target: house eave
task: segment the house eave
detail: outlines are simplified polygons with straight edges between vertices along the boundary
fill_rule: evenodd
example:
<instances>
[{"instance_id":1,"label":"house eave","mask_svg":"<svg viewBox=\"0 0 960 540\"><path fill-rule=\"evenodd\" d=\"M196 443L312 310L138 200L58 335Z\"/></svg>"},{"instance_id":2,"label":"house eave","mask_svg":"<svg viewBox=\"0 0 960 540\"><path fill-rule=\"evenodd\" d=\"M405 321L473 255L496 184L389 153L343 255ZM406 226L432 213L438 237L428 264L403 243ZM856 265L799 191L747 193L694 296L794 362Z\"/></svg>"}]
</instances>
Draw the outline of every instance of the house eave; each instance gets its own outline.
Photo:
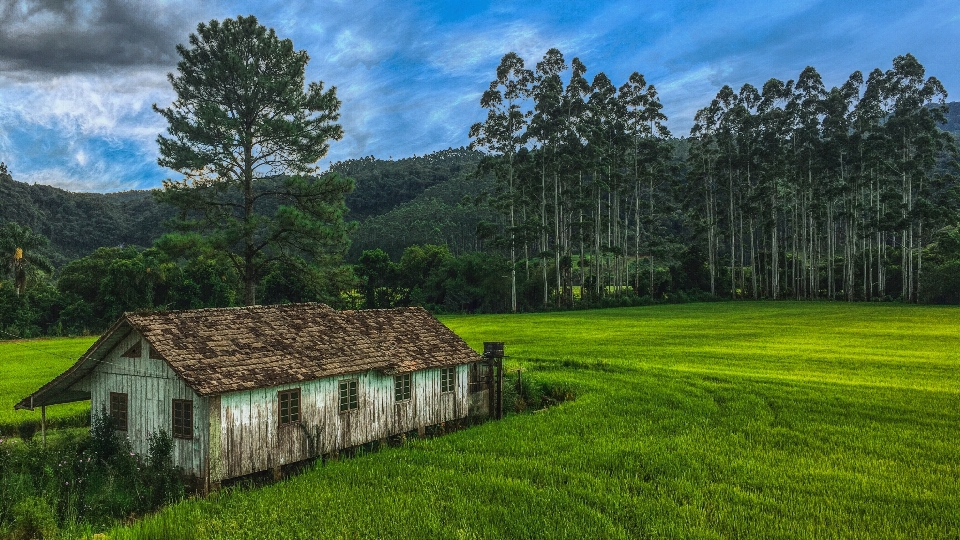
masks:
<instances>
[{"instance_id":1,"label":"house eave","mask_svg":"<svg viewBox=\"0 0 960 540\"><path fill-rule=\"evenodd\" d=\"M33 410L37 407L89 400L91 396L89 392L75 390L70 388L75 383L92 372L103 357L110 350L120 341L128 336L132 328L123 316L89 348L71 367L36 391L24 398L14 406L14 410Z\"/></svg>"}]
</instances>

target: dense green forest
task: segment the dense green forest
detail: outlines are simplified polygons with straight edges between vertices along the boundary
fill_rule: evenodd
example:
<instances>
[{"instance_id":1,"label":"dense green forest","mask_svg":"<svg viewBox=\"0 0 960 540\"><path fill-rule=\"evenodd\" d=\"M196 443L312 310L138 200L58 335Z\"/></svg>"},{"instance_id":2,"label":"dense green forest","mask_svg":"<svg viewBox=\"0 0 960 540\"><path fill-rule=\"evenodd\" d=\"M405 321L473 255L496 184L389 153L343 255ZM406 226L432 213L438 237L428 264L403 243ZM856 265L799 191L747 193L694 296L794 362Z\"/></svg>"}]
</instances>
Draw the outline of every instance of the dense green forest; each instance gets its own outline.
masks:
<instances>
[{"instance_id":1,"label":"dense green forest","mask_svg":"<svg viewBox=\"0 0 960 540\"><path fill-rule=\"evenodd\" d=\"M960 132L960 103L945 104L946 91L910 55L896 58L892 69L854 74L841 86L828 89L812 67L791 81L771 79L761 87L724 88L697 113L691 135L679 138L667 130L657 89L636 72L618 87L601 72L587 80L587 66L552 49L532 70L516 55L507 55L481 102L488 118L471 129L472 146L392 161L370 157L333 163L330 170L353 179L355 190L347 195L348 221L354 221L346 267L322 270L297 257L273 261L258 283L261 303L320 301L343 307L379 307L419 304L440 312L495 312L730 298L791 298L960 303L960 194L955 133ZM164 225L175 214L146 191L105 194L72 193L48 186L20 184L4 167L0 171L0 247L5 262L0 287L0 329L6 337L99 332L123 311L160 308L177 309L237 305L241 297L237 270L196 236L172 233Z\"/></svg>"},{"instance_id":2,"label":"dense green forest","mask_svg":"<svg viewBox=\"0 0 960 540\"><path fill-rule=\"evenodd\" d=\"M156 202L150 190L107 194L72 193L52 187L16 182L5 168L0 176L1 201L0 246L5 261L0 286L0 329L4 338L50 334L83 334L101 331L124 311L155 308L180 309L236 305L240 302L238 276L228 259L213 252L200 238L176 234L163 235L174 211ZM502 264L495 255L472 255L477 249L476 224L492 215L485 206L461 200L478 197L490 183L472 176L480 153L462 148L392 162L370 158L333 163L330 170L353 177L357 189L347 198L349 220L356 220L353 207L369 214L353 231L354 245L368 250L383 246L398 260L406 248L416 244L447 244L458 254L468 254L462 265ZM350 268L324 271L296 258L274 262L259 282L263 303L321 301L342 307L362 307L361 292L340 294L357 286ZM464 293L463 279L446 305L453 311L471 310L485 304L487 312L501 309L495 301ZM27 257L19 264L20 288L14 267L14 247L21 247ZM350 259L356 262L363 250L355 250ZM436 235L436 223L442 223L444 234ZM24 233L34 239L24 244ZM384 231L394 235L392 245Z\"/></svg>"},{"instance_id":3,"label":"dense green forest","mask_svg":"<svg viewBox=\"0 0 960 540\"><path fill-rule=\"evenodd\" d=\"M426 189L412 200L399 205L382 214L371 216L361 221L351 236L349 259L355 262L365 250L382 249L395 259L400 257L404 249L413 245L445 245L454 253L463 253L483 250L483 240L477 233L481 225L496 220L496 214L485 202L485 195L494 187L490 176L479 176L463 171L452 178Z\"/></svg>"}]
</instances>

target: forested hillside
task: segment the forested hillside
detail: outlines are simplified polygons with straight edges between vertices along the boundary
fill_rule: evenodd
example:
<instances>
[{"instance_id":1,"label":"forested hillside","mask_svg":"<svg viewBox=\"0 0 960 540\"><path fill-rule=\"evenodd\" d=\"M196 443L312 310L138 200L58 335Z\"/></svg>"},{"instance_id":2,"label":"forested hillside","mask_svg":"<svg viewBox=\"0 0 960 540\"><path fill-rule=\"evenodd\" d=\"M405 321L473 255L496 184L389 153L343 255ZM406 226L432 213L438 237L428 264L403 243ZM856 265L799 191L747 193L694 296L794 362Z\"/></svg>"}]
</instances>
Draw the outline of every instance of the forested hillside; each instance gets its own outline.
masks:
<instances>
[{"instance_id":1,"label":"forested hillside","mask_svg":"<svg viewBox=\"0 0 960 540\"><path fill-rule=\"evenodd\" d=\"M482 250L483 246L482 240L477 233L478 227L483 228L483 224L497 220L498 216L490 209L483 197L493 186L492 178L462 172L452 178L428 188L412 200L402 204L382 214L373 215L361 221L358 228L351 236L352 241L348 257L351 261L355 261L363 251L380 248L395 259L399 259L404 249L410 246L427 244L446 245L453 254Z\"/></svg>"},{"instance_id":2,"label":"forested hillside","mask_svg":"<svg viewBox=\"0 0 960 540\"><path fill-rule=\"evenodd\" d=\"M599 72L588 82L586 66L551 49L533 72L515 54L507 54L486 99L487 120L469 129L476 150L460 148L394 161L366 158L334 163L330 170L355 179L355 190L347 196L348 220L358 222L347 257L352 266L326 273L310 260L291 257L274 260L259 277L260 303L323 301L343 307L390 307L417 304L443 312L520 311L685 301L689 299L813 299L960 303L960 206L956 139L943 132L960 127L960 102L949 110L939 104L946 90L910 55L896 58L892 70L853 74L842 86L828 88L811 66L793 80L770 79L759 89L745 83L739 90L726 86L696 114L693 131L685 138L669 133L656 88L636 72L620 87ZM125 310L176 309L237 305L239 285L236 263L210 250L203 237L170 236L157 243L171 214L148 191L107 194L71 193L53 187L18 183L4 168L0 177L0 248L9 259L0 278L0 330L10 335L71 334L101 330ZM513 103L496 99L498 92L517 92L524 98Z\"/></svg>"},{"instance_id":3,"label":"forested hillside","mask_svg":"<svg viewBox=\"0 0 960 540\"><path fill-rule=\"evenodd\" d=\"M0 171L0 224L11 221L30 228L50 240L49 257L56 266L90 253L99 247L111 247L123 245L150 246L162 231L162 224L173 212L158 205L148 191L130 191L106 194L92 193L74 193L50 186L36 184L32 185L15 181L4 166Z\"/></svg>"},{"instance_id":4,"label":"forested hillside","mask_svg":"<svg viewBox=\"0 0 960 540\"><path fill-rule=\"evenodd\" d=\"M11 221L43 235L50 240L49 257L56 267L90 253L99 247L130 245L149 247L165 230L163 225L173 214L173 210L159 205L148 190L111 193L76 193L45 185L17 182L5 167L0 172L0 224ZM334 163L330 169L355 179L355 190L346 200L349 211L348 220L362 221L369 217L383 214L402 204L413 200L430 188L442 184L455 176L472 172L480 157L479 153L463 148L445 150L423 156L387 161L371 157ZM458 184L446 188L434 195L451 202L476 191L465 185ZM456 193L462 186L464 193Z\"/></svg>"},{"instance_id":5,"label":"forested hillside","mask_svg":"<svg viewBox=\"0 0 960 540\"><path fill-rule=\"evenodd\" d=\"M464 148L442 150L424 156L391 160L385 160L369 157L338 162L331 165L331 170L354 179L356 189L345 199L350 212L347 218L360 221L370 216L382 214L404 203L412 200L429 188L437 185L459 174L472 172L482 156L481 153Z\"/></svg>"},{"instance_id":6,"label":"forested hillside","mask_svg":"<svg viewBox=\"0 0 960 540\"><path fill-rule=\"evenodd\" d=\"M947 104L948 110L945 115L947 120L946 124L940 125L942 130L949 131L958 136L960 136L960 102L952 102Z\"/></svg>"}]
</instances>

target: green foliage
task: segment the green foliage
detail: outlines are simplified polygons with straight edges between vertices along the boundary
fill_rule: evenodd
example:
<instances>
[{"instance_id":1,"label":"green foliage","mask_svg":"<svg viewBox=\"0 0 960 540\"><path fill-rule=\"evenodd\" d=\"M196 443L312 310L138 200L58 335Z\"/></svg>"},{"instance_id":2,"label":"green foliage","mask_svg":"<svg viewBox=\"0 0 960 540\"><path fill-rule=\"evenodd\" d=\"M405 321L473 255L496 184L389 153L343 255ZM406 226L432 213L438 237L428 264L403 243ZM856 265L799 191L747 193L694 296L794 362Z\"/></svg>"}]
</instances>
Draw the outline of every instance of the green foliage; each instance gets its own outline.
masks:
<instances>
[{"instance_id":1,"label":"green foliage","mask_svg":"<svg viewBox=\"0 0 960 540\"><path fill-rule=\"evenodd\" d=\"M50 539L54 538L57 531L56 517L54 511L44 499L39 497L28 497L14 505L12 512L13 516L13 527L12 538L17 540Z\"/></svg>"},{"instance_id":2,"label":"green foliage","mask_svg":"<svg viewBox=\"0 0 960 540\"><path fill-rule=\"evenodd\" d=\"M262 292L262 300L266 304L309 302L321 302L336 308L346 307L342 292L354 288L355 280L351 268L346 266L328 266L322 267L311 264L300 258L292 257L279 259L268 266L268 272L261 282L259 288Z\"/></svg>"},{"instance_id":3,"label":"green foliage","mask_svg":"<svg viewBox=\"0 0 960 540\"><path fill-rule=\"evenodd\" d=\"M483 201L483 194L492 187L492 179L485 176L479 178L465 174L459 174L426 189L412 200L396 206L387 212L369 217L363 220L351 235L351 244L348 256L354 262L364 250L382 249L394 259L399 259L405 249L413 245L445 245L455 254L479 250L484 247L482 235L478 234L478 228L481 224L495 219L495 215Z\"/></svg>"},{"instance_id":4,"label":"green foliage","mask_svg":"<svg viewBox=\"0 0 960 540\"><path fill-rule=\"evenodd\" d=\"M518 414L455 433L317 467L297 477L265 488L228 490L207 499L183 501L141 521L109 532L112 539L167 538L181 530L199 539L271 537L560 538L951 538L960 530L956 484L960 459L960 373L958 363L960 312L955 308L796 302L733 303L729 302L561 313L443 317L443 321L478 349L484 340L505 340L508 373L521 365L530 384L575 389L576 400L533 414Z\"/></svg>"},{"instance_id":5,"label":"green foliage","mask_svg":"<svg viewBox=\"0 0 960 540\"><path fill-rule=\"evenodd\" d=\"M504 411L521 412L539 412L546 408L574 400L576 396L576 390L572 385L533 376L526 372L518 379L516 371L505 374L504 382L503 403Z\"/></svg>"},{"instance_id":6,"label":"green foliage","mask_svg":"<svg viewBox=\"0 0 960 540\"><path fill-rule=\"evenodd\" d=\"M18 435L23 442L28 442L33 439L34 434L37 432L38 424L35 420L24 420L19 425L17 429Z\"/></svg>"},{"instance_id":7,"label":"green foliage","mask_svg":"<svg viewBox=\"0 0 960 540\"><path fill-rule=\"evenodd\" d=\"M360 257L358 263L355 267L355 272L360 280L360 286L364 300L364 306L369 309L393 307L397 302L395 289L397 285L399 273L395 265L390 261L390 257L383 250L378 249L370 251L365 251Z\"/></svg>"},{"instance_id":8,"label":"green foliage","mask_svg":"<svg viewBox=\"0 0 960 540\"><path fill-rule=\"evenodd\" d=\"M451 261L445 268L443 284L444 290L442 311L453 313L487 313L506 312L510 307L510 265L508 260L501 255L482 252L474 252L464 254Z\"/></svg>"},{"instance_id":9,"label":"green foliage","mask_svg":"<svg viewBox=\"0 0 960 540\"><path fill-rule=\"evenodd\" d=\"M185 488L183 480L179 472L173 465L173 439L165 430L148 435L149 449L146 459L145 468L146 484L148 488L147 503L150 508L157 508L183 498L185 494Z\"/></svg>"},{"instance_id":10,"label":"green foliage","mask_svg":"<svg viewBox=\"0 0 960 540\"><path fill-rule=\"evenodd\" d=\"M27 287L28 277L41 272L49 274L53 270L51 265L43 255L42 250L50 243L46 237L35 233L28 227L22 227L14 222L7 222L0 232L0 267L6 267L13 282L16 294L22 295Z\"/></svg>"},{"instance_id":11,"label":"green foliage","mask_svg":"<svg viewBox=\"0 0 960 540\"><path fill-rule=\"evenodd\" d=\"M187 47L178 45L178 74L170 78L178 99L168 108L153 108L166 119L169 136L159 135L160 157L157 163L183 174L184 181L167 180L157 198L178 208L180 214L176 224L180 230L201 232L212 248L230 257L243 283L243 304L255 305L257 285L274 261L298 256L320 266L336 267L347 247L344 196L354 188L351 180L334 173L317 176L317 162L326 155L330 141L342 138L335 87L324 91L322 82L304 83L308 53L294 50L292 41L279 39L273 30L260 25L253 16L199 24Z\"/></svg>"},{"instance_id":12,"label":"green foliage","mask_svg":"<svg viewBox=\"0 0 960 540\"><path fill-rule=\"evenodd\" d=\"M0 339L29 338L44 335L55 334L59 329L56 324L60 312L63 307L63 300L51 283L44 279L34 281L21 294L17 294L15 287L11 281L0 280Z\"/></svg>"},{"instance_id":13,"label":"green foliage","mask_svg":"<svg viewBox=\"0 0 960 540\"><path fill-rule=\"evenodd\" d=\"M938 231L932 243L928 245L925 251L926 260L928 264L924 269L920 291L922 301L926 303L945 304L960 304L960 226L949 226Z\"/></svg>"},{"instance_id":14,"label":"green foliage","mask_svg":"<svg viewBox=\"0 0 960 540\"><path fill-rule=\"evenodd\" d=\"M102 408L100 411L92 411L89 448L93 457L102 463L107 464L119 457L121 457L129 452L129 444L125 435L117 430L116 421Z\"/></svg>"},{"instance_id":15,"label":"green foliage","mask_svg":"<svg viewBox=\"0 0 960 540\"><path fill-rule=\"evenodd\" d=\"M509 264L502 257L481 252L468 252L454 258L445 246L430 245L420 246L414 245L405 249L399 263L392 262L388 254L379 249L364 252L355 268L366 308L378 308L419 305L436 312L460 313L465 312L491 312L502 311L510 306L506 302L509 297Z\"/></svg>"},{"instance_id":16,"label":"green foliage","mask_svg":"<svg viewBox=\"0 0 960 540\"><path fill-rule=\"evenodd\" d=\"M225 255L214 250L198 236L167 235L158 240L157 247L143 250L134 247L120 248L100 248L90 255L71 262L63 268L58 284L61 300L66 306L60 314L59 321L63 329L70 334L80 334L104 330L125 312L146 309L191 309L234 305L240 288L240 281L235 267Z\"/></svg>"}]
</instances>

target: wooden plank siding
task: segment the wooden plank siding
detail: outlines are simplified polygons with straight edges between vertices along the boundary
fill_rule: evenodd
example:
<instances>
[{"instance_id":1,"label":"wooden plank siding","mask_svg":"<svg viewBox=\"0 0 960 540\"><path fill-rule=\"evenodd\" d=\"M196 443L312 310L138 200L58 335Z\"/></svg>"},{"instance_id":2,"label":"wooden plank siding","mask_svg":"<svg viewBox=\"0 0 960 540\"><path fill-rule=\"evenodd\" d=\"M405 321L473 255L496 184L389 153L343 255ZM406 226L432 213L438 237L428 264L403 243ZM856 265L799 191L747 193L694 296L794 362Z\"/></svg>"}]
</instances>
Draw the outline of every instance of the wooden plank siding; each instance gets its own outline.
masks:
<instances>
[{"instance_id":1,"label":"wooden plank siding","mask_svg":"<svg viewBox=\"0 0 960 540\"><path fill-rule=\"evenodd\" d=\"M207 404L208 398L201 398L178 377L164 360L149 359L149 345L138 333L133 331L112 349L89 375L75 384L76 388L91 391L91 415L102 410L109 411L109 397L111 392L127 393L128 399L128 428L126 432L134 452L145 456L149 450L149 435L163 430L172 437L173 425L173 413L172 406L174 398L193 401L193 439L173 439L173 464L182 468L185 473L205 477L206 450L210 431ZM141 345L140 358L128 358L121 356L139 341Z\"/></svg>"},{"instance_id":2,"label":"wooden plank siding","mask_svg":"<svg viewBox=\"0 0 960 540\"><path fill-rule=\"evenodd\" d=\"M210 400L209 418L211 449L209 459L210 482L219 482L226 479L266 470L428 426L464 418L468 415L468 365L455 366L455 391L440 394L440 369L427 369L412 373L411 400L395 403L394 377L375 371L224 394ZM300 422L280 426L278 419L278 391L300 388ZM358 380L358 409L343 413L339 409L339 381L351 379Z\"/></svg>"}]
</instances>

